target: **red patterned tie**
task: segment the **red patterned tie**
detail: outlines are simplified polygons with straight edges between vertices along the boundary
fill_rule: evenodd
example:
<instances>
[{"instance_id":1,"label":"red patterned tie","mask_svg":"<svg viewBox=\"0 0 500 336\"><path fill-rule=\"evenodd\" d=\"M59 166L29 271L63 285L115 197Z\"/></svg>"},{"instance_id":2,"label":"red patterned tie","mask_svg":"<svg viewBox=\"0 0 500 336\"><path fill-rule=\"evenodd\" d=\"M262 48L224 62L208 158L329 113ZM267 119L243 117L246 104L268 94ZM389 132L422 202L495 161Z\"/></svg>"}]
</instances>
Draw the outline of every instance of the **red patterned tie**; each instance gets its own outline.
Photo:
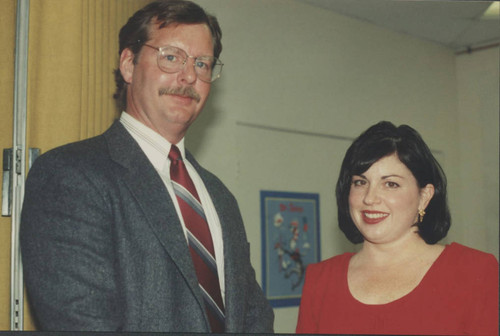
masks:
<instances>
[{"instance_id":1,"label":"red patterned tie","mask_svg":"<svg viewBox=\"0 0 500 336\"><path fill-rule=\"evenodd\" d=\"M203 294L207 313L211 327L211 332L219 333L224 331L225 320L224 311L216 265L214 249L211 235L201 203L194 184L189 176L181 155L179 149L173 144L168 157L171 160L170 171L171 178L174 189L187 231L189 248L194 264L199 284Z\"/></svg>"}]
</instances>

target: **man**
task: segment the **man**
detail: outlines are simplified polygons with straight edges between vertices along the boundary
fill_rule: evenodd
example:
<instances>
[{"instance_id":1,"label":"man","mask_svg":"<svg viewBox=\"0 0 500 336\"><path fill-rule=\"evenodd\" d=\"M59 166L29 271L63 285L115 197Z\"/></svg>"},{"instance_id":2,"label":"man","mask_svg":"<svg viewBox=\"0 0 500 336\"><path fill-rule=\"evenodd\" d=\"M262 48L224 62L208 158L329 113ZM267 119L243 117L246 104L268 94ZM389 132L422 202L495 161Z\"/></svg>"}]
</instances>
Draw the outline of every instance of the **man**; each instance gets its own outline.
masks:
<instances>
[{"instance_id":1,"label":"man","mask_svg":"<svg viewBox=\"0 0 500 336\"><path fill-rule=\"evenodd\" d=\"M240 213L235 199L218 178L202 168L184 148L184 135L201 111L208 97L212 83L220 74L221 31L216 20L191 1L156 1L137 12L120 31L120 62L116 73L118 99L126 112L103 135L55 149L37 159L27 180L20 235L26 284L35 317L41 330L139 331L264 333L273 331L273 312L256 281L249 257L249 248Z\"/></svg>"}]
</instances>

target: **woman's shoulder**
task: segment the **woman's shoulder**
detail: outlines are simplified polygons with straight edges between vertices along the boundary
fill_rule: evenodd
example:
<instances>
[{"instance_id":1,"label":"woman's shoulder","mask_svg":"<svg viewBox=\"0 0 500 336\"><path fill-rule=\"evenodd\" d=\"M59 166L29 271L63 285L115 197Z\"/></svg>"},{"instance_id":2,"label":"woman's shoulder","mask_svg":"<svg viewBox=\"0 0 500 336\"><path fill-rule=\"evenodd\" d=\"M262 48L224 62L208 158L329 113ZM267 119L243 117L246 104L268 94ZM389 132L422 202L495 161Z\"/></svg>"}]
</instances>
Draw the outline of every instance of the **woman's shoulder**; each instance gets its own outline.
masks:
<instances>
[{"instance_id":1,"label":"woman's shoulder","mask_svg":"<svg viewBox=\"0 0 500 336\"><path fill-rule=\"evenodd\" d=\"M454 242L446 246L445 260L451 265L454 265L458 270L462 270L468 273L472 273L475 271L484 270L484 271L488 270L493 273L498 273L498 266L499 264L496 258L493 254L488 253Z\"/></svg>"},{"instance_id":2,"label":"woman's shoulder","mask_svg":"<svg viewBox=\"0 0 500 336\"><path fill-rule=\"evenodd\" d=\"M473 248L454 242L446 246L449 254L455 257L465 258L467 260L476 260L474 261L483 260L489 262L493 262L498 264L498 262L493 254L492 254Z\"/></svg>"}]
</instances>

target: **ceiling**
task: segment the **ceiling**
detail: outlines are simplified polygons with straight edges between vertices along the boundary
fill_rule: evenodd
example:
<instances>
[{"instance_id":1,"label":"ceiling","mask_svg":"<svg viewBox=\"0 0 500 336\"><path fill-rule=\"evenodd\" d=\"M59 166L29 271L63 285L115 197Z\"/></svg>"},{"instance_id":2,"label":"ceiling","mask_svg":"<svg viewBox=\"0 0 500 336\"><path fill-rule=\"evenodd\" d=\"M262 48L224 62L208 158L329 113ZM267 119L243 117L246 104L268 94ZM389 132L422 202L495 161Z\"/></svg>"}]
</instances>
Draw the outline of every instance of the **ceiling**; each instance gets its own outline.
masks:
<instances>
[{"instance_id":1,"label":"ceiling","mask_svg":"<svg viewBox=\"0 0 500 336\"><path fill-rule=\"evenodd\" d=\"M496 45L500 42L500 21L497 9L494 16L487 19L481 17L493 1L480 1L470 0L466 1L418 0L299 0L309 4L386 28L401 33L407 34L438 43L452 49L457 52L471 51L475 49Z\"/></svg>"}]
</instances>

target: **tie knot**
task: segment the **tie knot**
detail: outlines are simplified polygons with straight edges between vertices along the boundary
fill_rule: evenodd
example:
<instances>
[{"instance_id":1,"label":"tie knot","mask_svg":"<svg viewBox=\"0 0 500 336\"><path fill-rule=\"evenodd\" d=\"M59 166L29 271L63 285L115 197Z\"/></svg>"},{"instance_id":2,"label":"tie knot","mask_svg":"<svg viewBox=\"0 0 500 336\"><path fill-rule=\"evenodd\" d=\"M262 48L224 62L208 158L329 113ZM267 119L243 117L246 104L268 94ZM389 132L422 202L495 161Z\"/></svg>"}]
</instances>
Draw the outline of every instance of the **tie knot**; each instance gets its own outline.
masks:
<instances>
[{"instance_id":1,"label":"tie knot","mask_svg":"<svg viewBox=\"0 0 500 336\"><path fill-rule=\"evenodd\" d=\"M182 160L182 157L180 151L177 146L173 145L172 144L168 157L172 163L173 162L178 160Z\"/></svg>"}]
</instances>

